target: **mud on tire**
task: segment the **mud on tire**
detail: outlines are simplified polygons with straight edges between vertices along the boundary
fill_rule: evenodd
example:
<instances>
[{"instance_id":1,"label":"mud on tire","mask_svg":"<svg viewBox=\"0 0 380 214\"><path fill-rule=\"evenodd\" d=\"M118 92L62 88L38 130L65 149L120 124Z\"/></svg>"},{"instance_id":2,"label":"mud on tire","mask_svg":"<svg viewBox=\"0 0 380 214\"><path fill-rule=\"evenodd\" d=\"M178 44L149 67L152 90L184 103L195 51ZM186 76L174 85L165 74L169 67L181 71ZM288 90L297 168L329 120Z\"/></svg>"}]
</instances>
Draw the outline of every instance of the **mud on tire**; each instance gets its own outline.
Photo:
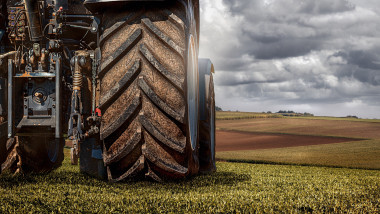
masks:
<instances>
[{"instance_id":1,"label":"mud on tire","mask_svg":"<svg viewBox=\"0 0 380 214\"><path fill-rule=\"evenodd\" d=\"M107 169L108 179L114 182L138 176L147 177L157 180L183 178L197 173L199 169L198 150L198 124L192 125L196 133L190 131L191 121L188 116L189 109L188 104L189 90L193 90L189 83L191 77L194 84L198 84L198 71L193 69L197 65L198 47L196 22L193 15L193 6L181 1L169 1L163 3L142 5L136 4L128 6L122 13L115 11L106 11L103 16L103 25L104 30L100 40L102 59L98 75L100 82L100 100L99 107L102 111L101 139L103 143L103 158ZM198 100L198 89L192 91ZM189 78L189 72L197 72ZM192 50L188 41L193 41ZM189 56L190 50L194 51L192 56Z\"/></svg>"}]
</instances>

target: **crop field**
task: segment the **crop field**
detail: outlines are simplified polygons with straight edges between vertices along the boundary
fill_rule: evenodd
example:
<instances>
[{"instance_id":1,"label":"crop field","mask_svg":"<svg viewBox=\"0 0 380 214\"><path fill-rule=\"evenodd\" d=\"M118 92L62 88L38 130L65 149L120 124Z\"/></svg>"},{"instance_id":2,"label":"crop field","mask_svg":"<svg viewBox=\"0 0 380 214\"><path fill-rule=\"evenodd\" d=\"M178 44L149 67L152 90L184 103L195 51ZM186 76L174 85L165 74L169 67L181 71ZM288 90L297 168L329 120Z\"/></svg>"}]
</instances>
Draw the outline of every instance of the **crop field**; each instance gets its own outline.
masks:
<instances>
[{"instance_id":1,"label":"crop field","mask_svg":"<svg viewBox=\"0 0 380 214\"><path fill-rule=\"evenodd\" d=\"M300 119L321 120L327 120L344 121L363 122L380 123L380 119L360 119L349 117L336 117L314 116L292 116L294 117L286 116L281 115L283 114L275 113L269 113L247 112L243 112L223 111L217 111L216 114L216 119L219 120L237 120L244 119L265 118L287 118Z\"/></svg>"},{"instance_id":2,"label":"crop field","mask_svg":"<svg viewBox=\"0 0 380 214\"><path fill-rule=\"evenodd\" d=\"M216 121L217 129L222 130L239 131L261 133L291 134L298 135L329 136L334 137L346 137L364 139L380 139L380 123L362 122L339 120L321 120L307 119L285 118L269 118L265 119L253 119L231 120L220 120Z\"/></svg>"},{"instance_id":3,"label":"crop field","mask_svg":"<svg viewBox=\"0 0 380 214\"><path fill-rule=\"evenodd\" d=\"M265 149L238 151L225 151L216 153L216 158L223 160L242 162L253 163L289 164L301 165L318 166L344 167L351 168L376 169L380 170L380 162L379 158L380 154L380 140L367 140L365 141L360 141L332 144L326 144L310 146L288 147L283 148Z\"/></svg>"},{"instance_id":4,"label":"crop field","mask_svg":"<svg viewBox=\"0 0 380 214\"><path fill-rule=\"evenodd\" d=\"M235 112L221 111L217 111L216 114L216 119L219 120L235 120L244 119L263 118L282 118L283 116L279 114L265 113L261 113L243 112Z\"/></svg>"},{"instance_id":5,"label":"crop field","mask_svg":"<svg viewBox=\"0 0 380 214\"><path fill-rule=\"evenodd\" d=\"M70 166L68 152L66 150L66 158L61 168L47 175L14 176L6 174L0 175L0 213L27 213L31 212L46 213L134 213L138 212L151 213L174 213L230 212L281 212L285 213L330 212L378 213L380 208L380 171L376 170L350 169L317 167L271 165L219 162L217 164L218 170L215 174L198 176L191 179L178 182L160 183L148 181L131 181L127 183L112 184L81 174L77 166Z\"/></svg>"},{"instance_id":6,"label":"crop field","mask_svg":"<svg viewBox=\"0 0 380 214\"><path fill-rule=\"evenodd\" d=\"M321 117L318 119L312 119L316 117L299 118L265 118L230 120L217 120L217 127L218 131L217 138L220 146L226 143L231 147L236 144L235 149L231 148L227 150L217 146L217 158L223 160L239 161L243 162L260 163L292 164L305 165L343 167L374 169L380 169L380 127L378 120L366 120L362 121L352 118L339 118ZM241 151L236 148L244 148L242 140L248 141L252 148ZM252 135L251 138L242 136L236 136L232 139L232 133L235 135L239 133L246 135ZM231 132L230 136L223 136L224 132ZM262 146L257 148L253 145Z\"/></svg>"},{"instance_id":7,"label":"crop field","mask_svg":"<svg viewBox=\"0 0 380 214\"><path fill-rule=\"evenodd\" d=\"M252 213L256 212L263 213L380 213L380 131L380 123L373 121L362 121L327 118L323 119L297 118L262 118L238 119L243 115L235 116L229 112L229 119L217 121L217 172L207 175L201 175L183 181L160 183L149 181L130 181L114 184L79 173L79 167L70 165L69 150L65 149L65 158L63 166L49 174L29 175L16 175L4 174L0 175L0 213L154 213Z\"/></svg>"}]
</instances>

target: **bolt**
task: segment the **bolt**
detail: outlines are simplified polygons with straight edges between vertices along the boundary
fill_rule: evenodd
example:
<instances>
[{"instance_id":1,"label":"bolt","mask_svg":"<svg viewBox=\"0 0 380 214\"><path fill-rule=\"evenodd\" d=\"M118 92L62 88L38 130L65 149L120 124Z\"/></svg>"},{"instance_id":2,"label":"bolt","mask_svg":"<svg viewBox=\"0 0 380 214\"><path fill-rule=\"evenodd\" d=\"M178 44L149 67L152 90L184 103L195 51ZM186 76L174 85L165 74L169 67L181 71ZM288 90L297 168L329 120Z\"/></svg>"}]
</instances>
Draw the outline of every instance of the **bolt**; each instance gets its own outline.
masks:
<instances>
[{"instance_id":1,"label":"bolt","mask_svg":"<svg viewBox=\"0 0 380 214\"><path fill-rule=\"evenodd\" d=\"M39 92L36 92L34 95L34 96L39 98L43 98L43 94Z\"/></svg>"},{"instance_id":2,"label":"bolt","mask_svg":"<svg viewBox=\"0 0 380 214\"><path fill-rule=\"evenodd\" d=\"M55 108L55 104L53 104L52 107Z\"/></svg>"},{"instance_id":3,"label":"bolt","mask_svg":"<svg viewBox=\"0 0 380 214\"><path fill-rule=\"evenodd\" d=\"M24 105L24 108L27 109L27 105Z\"/></svg>"}]
</instances>

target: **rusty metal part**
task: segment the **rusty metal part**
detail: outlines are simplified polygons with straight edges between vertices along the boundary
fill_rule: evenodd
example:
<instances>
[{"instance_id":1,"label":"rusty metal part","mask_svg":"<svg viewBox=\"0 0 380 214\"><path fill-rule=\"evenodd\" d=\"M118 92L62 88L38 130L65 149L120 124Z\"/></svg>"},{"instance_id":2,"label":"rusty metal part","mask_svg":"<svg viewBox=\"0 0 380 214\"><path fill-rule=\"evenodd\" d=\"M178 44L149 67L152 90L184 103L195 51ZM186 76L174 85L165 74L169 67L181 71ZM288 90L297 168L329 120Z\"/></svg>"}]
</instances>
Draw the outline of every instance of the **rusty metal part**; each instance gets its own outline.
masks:
<instances>
[{"instance_id":1,"label":"rusty metal part","mask_svg":"<svg viewBox=\"0 0 380 214\"><path fill-rule=\"evenodd\" d=\"M83 130L84 124L82 123L83 115L83 106L82 93L81 93L83 85L83 77L84 73L89 73L91 70L91 66L90 51L77 51L73 57L70 62L72 67L74 68L73 73L73 90L71 98L71 112L69 121L68 134L69 138L73 143L74 148L75 152L79 152L79 145L80 141L84 139L85 135L83 134Z\"/></svg>"},{"instance_id":2,"label":"rusty metal part","mask_svg":"<svg viewBox=\"0 0 380 214\"><path fill-rule=\"evenodd\" d=\"M73 79L73 90L81 91L81 89L83 82L83 75L81 71L83 70L80 69L76 69L74 70Z\"/></svg>"},{"instance_id":3,"label":"rusty metal part","mask_svg":"<svg viewBox=\"0 0 380 214\"><path fill-rule=\"evenodd\" d=\"M3 59L16 54L18 52L16 51L13 51L0 55L0 59Z\"/></svg>"},{"instance_id":4,"label":"rusty metal part","mask_svg":"<svg viewBox=\"0 0 380 214\"><path fill-rule=\"evenodd\" d=\"M29 34L31 41L36 42L41 40L43 36L42 32L41 21L39 6L40 5L38 0L24 0L25 9L28 22L29 30Z\"/></svg>"},{"instance_id":5,"label":"rusty metal part","mask_svg":"<svg viewBox=\"0 0 380 214\"><path fill-rule=\"evenodd\" d=\"M56 76L54 73L42 72L26 72L24 73L17 73L15 76L15 77L20 78L33 78L33 77L37 78L41 78L43 77L48 78L52 78Z\"/></svg>"},{"instance_id":6,"label":"rusty metal part","mask_svg":"<svg viewBox=\"0 0 380 214\"><path fill-rule=\"evenodd\" d=\"M90 53L87 51L77 51L75 56L71 59L71 64L74 68L73 79L73 90L81 91L81 87L83 86L83 72L89 72L91 69L91 64Z\"/></svg>"},{"instance_id":7,"label":"rusty metal part","mask_svg":"<svg viewBox=\"0 0 380 214\"><path fill-rule=\"evenodd\" d=\"M8 125L8 138L12 138L14 135L14 114L13 110L14 100L14 96L13 70L13 66L14 64L12 59L8 59L8 112L8 121L7 119Z\"/></svg>"},{"instance_id":8,"label":"rusty metal part","mask_svg":"<svg viewBox=\"0 0 380 214\"><path fill-rule=\"evenodd\" d=\"M79 155L77 154L79 154L77 150L75 148L71 148L70 151L71 166L72 165L78 165L78 161Z\"/></svg>"},{"instance_id":9,"label":"rusty metal part","mask_svg":"<svg viewBox=\"0 0 380 214\"><path fill-rule=\"evenodd\" d=\"M40 62L43 68L45 69L47 66L47 56L48 52L44 47L41 52Z\"/></svg>"}]
</instances>

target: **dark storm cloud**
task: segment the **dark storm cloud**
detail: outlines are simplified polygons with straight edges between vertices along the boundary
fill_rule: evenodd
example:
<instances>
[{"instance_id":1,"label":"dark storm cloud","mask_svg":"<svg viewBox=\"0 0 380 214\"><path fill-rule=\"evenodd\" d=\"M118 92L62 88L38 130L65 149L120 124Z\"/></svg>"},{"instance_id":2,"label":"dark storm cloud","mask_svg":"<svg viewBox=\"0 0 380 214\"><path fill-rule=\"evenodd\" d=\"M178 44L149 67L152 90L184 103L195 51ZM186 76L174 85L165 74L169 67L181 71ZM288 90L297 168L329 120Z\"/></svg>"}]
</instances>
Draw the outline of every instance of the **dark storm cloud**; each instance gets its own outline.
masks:
<instances>
[{"instance_id":1,"label":"dark storm cloud","mask_svg":"<svg viewBox=\"0 0 380 214\"><path fill-rule=\"evenodd\" d=\"M358 111L365 116L373 116L380 117L380 109L379 105L380 95L380 21L380 1L339 0L210 0L201 0L202 9L201 56L212 58L217 71L215 78L217 94L217 104L227 108L255 111L273 110L275 106L286 105L301 109L323 113L336 112L329 109L323 110L323 106L342 107L341 114L352 111Z\"/></svg>"},{"instance_id":2,"label":"dark storm cloud","mask_svg":"<svg viewBox=\"0 0 380 214\"><path fill-rule=\"evenodd\" d=\"M355 9L355 5L346 0L293 0L283 0L263 1L241 0L222 0L231 10L230 11L236 14L241 14L242 11L248 11L254 9L258 9L264 4L272 4L274 9L279 13L291 12L295 13L314 14L323 14L341 12ZM286 11L282 10L286 7ZM256 10L250 12L256 12Z\"/></svg>"}]
</instances>

